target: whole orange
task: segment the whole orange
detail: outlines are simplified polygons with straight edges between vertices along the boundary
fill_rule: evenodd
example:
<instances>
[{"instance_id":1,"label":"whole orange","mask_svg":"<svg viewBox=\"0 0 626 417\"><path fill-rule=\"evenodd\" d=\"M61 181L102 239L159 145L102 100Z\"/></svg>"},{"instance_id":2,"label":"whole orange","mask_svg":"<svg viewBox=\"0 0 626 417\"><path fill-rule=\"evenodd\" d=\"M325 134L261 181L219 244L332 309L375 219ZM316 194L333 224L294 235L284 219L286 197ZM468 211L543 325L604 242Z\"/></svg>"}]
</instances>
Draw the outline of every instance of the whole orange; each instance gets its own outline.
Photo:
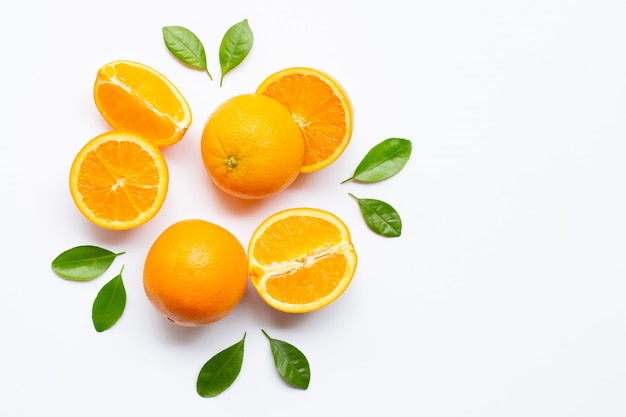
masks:
<instances>
[{"instance_id":1,"label":"whole orange","mask_svg":"<svg viewBox=\"0 0 626 417\"><path fill-rule=\"evenodd\" d=\"M146 295L157 310L170 321L183 326L201 326L220 320L230 313L243 297L247 281L247 258L244 248L233 234L220 226L203 220L191 219L177 222L165 229L157 238L149 249L144 265L143 282Z\"/></svg>"},{"instance_id":2,"label":"whole orange","mask_svg":"<svg viewBox=\"0 0 626 417\"><path fill-rule=\"evenodd\" d=\"M220 105L209 117L202 132L201 151L204 165L212 181L223 191L237 197L251 199L265 198L286 189L299 175L304 159L304 140L299 127L287 109L274 99L262 95L244 94L229 99Z\"/></svg>"}]
</instances>

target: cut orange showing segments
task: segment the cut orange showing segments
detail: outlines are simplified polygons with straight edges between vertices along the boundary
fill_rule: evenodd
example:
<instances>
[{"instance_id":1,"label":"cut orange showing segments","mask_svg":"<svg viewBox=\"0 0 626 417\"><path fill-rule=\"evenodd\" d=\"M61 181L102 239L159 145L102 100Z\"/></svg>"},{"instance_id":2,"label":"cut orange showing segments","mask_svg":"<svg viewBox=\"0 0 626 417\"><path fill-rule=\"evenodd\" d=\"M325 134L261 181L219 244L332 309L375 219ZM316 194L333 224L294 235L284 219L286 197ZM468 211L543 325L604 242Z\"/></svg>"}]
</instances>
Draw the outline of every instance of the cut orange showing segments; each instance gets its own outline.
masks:
<instances>
[{"instance_id":1,"label":"cut orange showing segments","mask_svg":"<svg viewBox=\"0 0 626 417\"><path fill-rule=\"evenodd\" d=\"M349 144L352 135L353 123L353 114L351 102L345 90L333 77L319 70L302 67L293 67L276 72L265 79L257 88L256 93L268 96L278 101L287 108L301 128L305 142L305 159L301 172L305 173L317 171L329 165L339 158Z\"/></svg>"},{"instance_id":2,"label":"cut orange showing segments","mask_svg":"<svg viewBox=\"0 0 626 417\"><path fill-rule=\"evenodd\" d=\"M290 313L304 313L319 309L333 302L347 289L355 273L357 262L357 255L352 243L350 233L347 227L336 215L323 210L311 208L292 208L274 214L261 223L252 235L248 250L248 271L252 284L265 302L275 309Z\"/></svg>"},{"instance_id":3,"label":"cut orange showing segments","mask_svg":"<svg viewBox=\"0 0 626 417\"><path fill-rule=\"evenodd\" d=\"M70 189L72 197L79 211L93 223L104 228L116 230L124 230L133 228L145 223L156 215L165 200L169 180L166 162L159 148L143 137L132 133L120 131L111 131L94 137L79 151L72 164L70 174Z\"/></svg>"},{"instance_id":4,"label":"cut orange showing segments","mask_svg":"<svg viewBox=\"0 0 626 417\"><path fill-rule=\"evenodd\" d=\"M105 120L115 129L129 131L146 137L159 147L171 146L181 140L192 122L191 110L186 100L176 87L165 76L149 66L128 60L119 60L108 63L98 70L94 86L94 99L97 108Z\"/></svg>"}]
</instances>

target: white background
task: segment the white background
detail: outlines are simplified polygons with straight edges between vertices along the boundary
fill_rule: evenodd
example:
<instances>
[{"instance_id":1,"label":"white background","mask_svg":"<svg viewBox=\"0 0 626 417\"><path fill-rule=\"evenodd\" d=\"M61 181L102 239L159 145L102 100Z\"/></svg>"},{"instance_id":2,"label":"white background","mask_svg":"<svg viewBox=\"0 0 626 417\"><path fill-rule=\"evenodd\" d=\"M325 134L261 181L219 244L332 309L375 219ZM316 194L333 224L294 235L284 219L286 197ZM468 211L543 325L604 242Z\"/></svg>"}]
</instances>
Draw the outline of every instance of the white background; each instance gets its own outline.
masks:
<instances>
[{"instance_id":1,"label":"white background","mask_svg":"<svg viewBox=\"0 0 626 417\"><path fill-rule=\"evenodd\" d=\"M626 416L626 203L624 181L626 177L626 5L622 0L440 1L161 1L55 2L7 0L0 7L0 34L2 39L0 172L2 180L2 267L0 293L0 416L218 415L333 416L409 415L435 417ZM160 317L146 299L141 282L143 260L155 236L175 221L200 217L230 229L245 246L256 225L273 212L293 206L314 206L335 212L349 225L360 258L357 273L347 292L331 306L309 315L286 315L269 309L250 286L238 308L224 320L200 329L178 328ZM252 92L269 73L290 66L311 66L331 73L346 87L354 105L355 127L352 142L340 159L328 169L301 177L284 194L259 202L238 201L220 194L206 177L199 154L199 138L206 118L219 103L236 94ZM191 105L194 121L183 141L165 150L171 177L169 194L160 213L149 223L130 232L107 232L89 224L74 207L68 188L68 167L84 142L109 129L93 105L92 87L98 67L115 59L132 59L155 67L177 85ZM194 31L206 47L213 76L219 78L217 50L225 29L247 17L255 36L254 48L241 66L226 75L222 89L204 73L182 66L164 47L160 28L179 24ZM369 147L391 136L413 140L413 158L400 174L380 184L338 184L350 175ZM102 278L86 283L67 282L51 273L50 262L62 251L79 244L94 244L125 253ZM232 387L214 399L203 399L194 392L198 370L213 354L239 340L247 332L242 372ZM307 392L291 388L277 376L262 329L299 347L310 359L313 379ZM111 330L97 334L91 323L91 304L100 287L122 268L128 296L125 314ZM404 225L402 237L388 240L369 232L348 193L387 201L400 212Z\"/></svg>"}]
</instances>

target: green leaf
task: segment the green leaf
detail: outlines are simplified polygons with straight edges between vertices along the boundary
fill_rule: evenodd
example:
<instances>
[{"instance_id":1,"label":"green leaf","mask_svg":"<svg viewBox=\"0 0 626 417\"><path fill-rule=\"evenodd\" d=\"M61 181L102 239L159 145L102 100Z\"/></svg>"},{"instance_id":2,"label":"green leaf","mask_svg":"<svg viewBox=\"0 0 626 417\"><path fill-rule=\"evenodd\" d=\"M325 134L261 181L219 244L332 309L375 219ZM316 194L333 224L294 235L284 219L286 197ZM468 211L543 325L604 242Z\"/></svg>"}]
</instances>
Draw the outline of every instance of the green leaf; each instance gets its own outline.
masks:
<instances>
[{"instance_id":1,"label":"green leaf","mask_svg":"<svg viewBox=\"0 0 626 417\"><path fill-rule=\"evenodd\" d=\"M222 86L222 82L225 75L241 63L249 53L253 45L253 34L246 18L244 20L230 27L225 34L221 42L219 50L219 58L221 69L221 73L220 86Z\"/></svg>"},{"instance_id":2,"label":"green leaf","mask_svg":"<svg viewBox=\"0 0 626 417\"><path fill-rule=\"evenodd\" d=\"M374 182L386 179L398 173L406 164L410 157L412 149L412 143L410 140L398 138L389 138L372 147L357 167L352 177L341 182L344 183L353 180L364 182Z\"/></svg>"},{"instance_id":3,"label":"green leaf","mask_svg":"<svg viewBox=\"0 0 626 417\"><path fill-rule=\"evenodd\" d=\"M240 341L216 354L204 364L199 373L197 381L197 393L201 396L207 398L217 396L231 386L239 374L243 363L244 345L246 334L244 333L243 337Z\"/></svg>"},{"instance_id":4,"label":"green leaf","mask_svg":"<svg viewBox=\"0 0 626 417\"><path fill-rule=\"evenodd\" d=\"M385 202L374 199L360 199L349 193L347 193L359 203L360 210L367 225L371 230L380 235L386 237L400 237L402 229L402 222L399 214L392 206Z\"/></svg>"},{"instance_id":5,"label":"green leaf","mask_svg":"<svg viewBox=\"0 0 626 417\"><path fill-rule=\"evenodd\" d=\"M162 28L163 38L166 46L171 53L181 61L193 68L206 71L212 81L212 77L207 68L206 53L203 44L195 34L185 27L179 26L166 26Z\"/></svg>"},{"instance_id":6,"label":"green leaf","mask_svg":"<svg viewBox=\"0 0 626 417\"><path fill-rule=\"evenodd\" d=\"M126 252L115 253L100 247L89 245L75 247L63 252L54 259L51 266L53 271L60 277L70 280L84 281L91 280L100 276L107 270L117 256L124 254Z\"/></svg>"},{"instance_id":7,"label":"green leaf","mask_svg":"<svg viewBox=\"0 0 626 417\"><path fill-rule=\"evenodd\" d=\"M126 293L122 278L123 266L121 272L102 287L95 299L92 308L92 320L95 328L98 332L102 332L112 327L119 319L123 314L126 304Z\"/></svg>"},{"instance_id":8,"label":"green leaf","mask_svg":"<svg viewBox=\"0 0 626 417\"><path fill-rule=\"evenodd\" d=\"M308 388L310 380L310 368L308 360L302 352L294 346L284 341L272 338L262 329L263 333L269 341L276 369L283 378L294 386L305 390Z\"/></svg>"}]
</instances>

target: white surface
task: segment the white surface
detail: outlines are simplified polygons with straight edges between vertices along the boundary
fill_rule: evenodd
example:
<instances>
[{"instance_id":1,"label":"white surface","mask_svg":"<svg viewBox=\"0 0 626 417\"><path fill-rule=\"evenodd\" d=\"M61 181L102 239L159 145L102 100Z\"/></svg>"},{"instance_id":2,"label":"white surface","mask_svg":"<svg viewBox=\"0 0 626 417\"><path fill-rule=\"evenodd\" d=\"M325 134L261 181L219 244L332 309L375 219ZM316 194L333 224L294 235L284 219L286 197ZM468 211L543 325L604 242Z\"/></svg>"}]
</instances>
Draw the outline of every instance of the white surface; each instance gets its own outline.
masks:
<instances>
[{"instance_id":1,"label":"white surface","mask_svg":"<svg viewBox=\"0 0 626 417\"><path fill-rule=\"evenodd\" d=\"M0 416L210 415L341 416L419 415L432 417L619 416L626 415L626 302L626 204L624 184L626 177L626 4L622 1L366 1L268 2L111 1L92 6L89 2L7 0L0 7L0 32L3 42L0 167L3 183L2 220L3 261L0 300L2 351L0 358ZM141 280L143 260L151 242L166 227L179 219L200 217L228 228L245 244L257 224L269 214L291 206L315 206L335 212L350 226L360 258L357 274L346 294L328 308L302 317L272 312L250 289L237 309L223 321L201 329L180 329L160 318L144 296ZM198 150L203 122L217 105L234 94L250 92L270 72L297 64L326 70L341 81L352 98L355 114L354 139L342 157L326 170L300 178L292 188L273 199L254 203L232 200L215 191L204 172ZM97 68L114 59L134 59L159 69L179 87L192 106L194 122L184 141L165 151L171 172L170 192L160 214L148 224L130 232L108 232L90 225L73 206L66 181L75 152L90 138L108 129L93 105L92 86ZM79 244L96 244L124 252L106 275L112 277L123 265L128 301L125 314L112 330L96 334L90 320L91 302L107 277L87 283L66 282L52 274L49 263L59 252ZM247 17L255 35L254 49L243 64L225 77L224 86L180 64L167 51L160 36L163 25L183 25L194 31L206 46L213 77L219 77L217 49L225 29ZM413 156L402 174L378 185L342 184L368 149L392 135L413 140ZM234 386L215 399L203 399L194 392L197 372L208 358L246 333L244 366ZM313 365L309 391L291 389L276 375L262 329L303 349ZM387 240L369 232L347 192L391 202L404 218L403 237Z\"/></svg>"}]
</instances>

